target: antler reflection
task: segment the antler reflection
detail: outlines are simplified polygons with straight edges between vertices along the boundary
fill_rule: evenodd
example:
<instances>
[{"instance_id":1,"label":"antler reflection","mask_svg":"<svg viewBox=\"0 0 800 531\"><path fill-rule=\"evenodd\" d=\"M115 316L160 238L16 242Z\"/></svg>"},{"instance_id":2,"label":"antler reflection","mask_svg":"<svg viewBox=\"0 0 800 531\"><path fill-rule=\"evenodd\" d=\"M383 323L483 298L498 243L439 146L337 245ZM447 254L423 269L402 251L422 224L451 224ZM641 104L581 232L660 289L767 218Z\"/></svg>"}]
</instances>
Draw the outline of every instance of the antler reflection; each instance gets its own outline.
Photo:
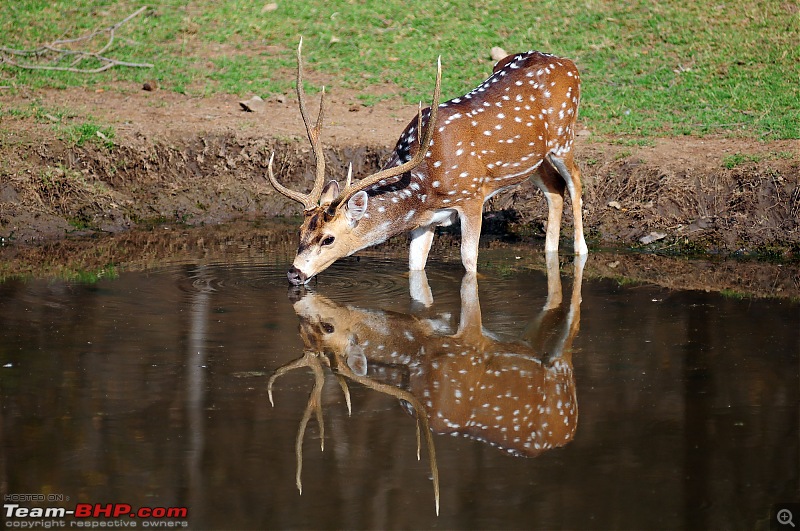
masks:
<instances>
[{"instance_id":1,"label":"antler reflection","mask_svg":"<svg viewBox=\"0 0 800 531\"><path fill-rule=\"evenodd\" d=\"M268 395L272 406L274 407L272 389L275 379L296 369L307 367L312 370L315 380L307 405L298 430L295 448L297 461L296 480L297 489L302 495L302 448L305 431L313 411L315 412L320 434L320 449L324 452L324 427L321 398L325 377L322 364L327 365L337 377L344 394L348 410L348 416L352 414L350 394L347 379L352 380L368 388L409 403L415 412L417 449L417 460L421 459L420 423L424 432L428 451L433 482L436 514L439 515L440 495L438 469L434 444L432 434L424 408L421 403L412 393L358 374L352 370L347 362L342 363L340 357L335 353L329 355L321 351L306 350L302 357L278 368L268 381Z\"/></svg>"},{"instance_id":2,"label":"antler reflection","mask_svg":"<svg viewBox=\"0 0 800 531\"><path fill-rule=\"evenodd\" d=\"M301 479L302 467L302 445L306 427L311 417L312 411L316 413L317 422L320 435L320 449L324 452L324 426L321 402L321 395L324 384L324 376L321 359L323 358L320 354L310 351L305 351L303 357L293 361L279 368L270 378L268 382L268 395L271 404L274 408L272 389L274 382L278 377L296 369L308 366L314 374L315 382L309 397L308 403L301 421L296 441L297 468L296 475L296 483L298 490L302 495L302 483ZM349 409L349 389L346 393L348 400L348 411ZM346 384L342 384L345 389Z\"/></svg>"}]
</instances>

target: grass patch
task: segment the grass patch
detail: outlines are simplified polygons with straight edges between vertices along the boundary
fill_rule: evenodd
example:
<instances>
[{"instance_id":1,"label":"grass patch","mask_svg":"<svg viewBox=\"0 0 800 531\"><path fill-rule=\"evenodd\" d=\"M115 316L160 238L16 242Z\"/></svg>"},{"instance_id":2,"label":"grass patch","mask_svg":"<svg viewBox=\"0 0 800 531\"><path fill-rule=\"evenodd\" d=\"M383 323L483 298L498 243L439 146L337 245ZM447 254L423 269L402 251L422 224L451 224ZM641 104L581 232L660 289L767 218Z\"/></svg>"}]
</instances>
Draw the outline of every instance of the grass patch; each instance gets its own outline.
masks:
<instances>
[{"instance_id":1,"label":"grass patch","mask_svg":"<svg viewBox=\"0 0 800 531\"><path fill-rule=\"evenodd\" d=\"M381 101L389 99L393 96L389 95L364 94L359 94L357 97L362 104L366 106L372 106Z\"/></svg>"},{"instance_id":2,"label":"grass patch","mask_svg":"<svg viewBox=\"0 0 800 531\"><path fill-rule=\"evenodd\" d=\"M725 298L742 301L751 297L747 294L733 289L727 289L727 288L720 291L721 296Z\"/></svg>"},{"instance_id":3,"label":"grass patch","mask_svg":"<svg viewBox=\"0 0 800 531\"><path fill-rule=\"evenodd\" d=\"M237 0L187 3L181 0L166 0L121 28L108 55L123 61L154 63L154 69L115 68L97 75L19 70L4 65L0 71L0 84L15 87L93 86L156 79L164 89L197 95L224 92L240 95L256 92L263 97L292 91L294 51L299 36L304 34L307 69L324 75L334 92L338 86L361 90L384 83L399 87L399 95L410 104L430 97L436 56L442 54L444 68L443 97L462 95L491 73L490 47L501 46L510 52L537 48L575 59L583 74L582 123L597 133L638 137L684 135L723 134L762 139L800 138L800 46L800 20L795 3L766 0L721 3L717 1L618 2L547 0L536 2L487 0L477 3L455 0L428 10L410 11L404 1L360 2L298 0L280 3L276 11L261 11L264 4ZM0 5L1 45L26 49L57 38L77 36L113 24L133 12L137 6L109 0L16 0Z\"/></svg>"},{"instance_id":4,"label":"grass patch","mask_svg":"<svg viewBox=\"0 0 800 531\"><path fill-rule=\"evenodd\" d=\"M113 128L95 123L90 121L78 123L70 123L76 114L68 109L46 106L37 101L32 103L27 107L15 108L0 110L0 118L6 116L14 118L31 118L40 123L51 124L54 130L67 142L74 145L82 146L89 142L96 142L111 150L114 146L113 139L115 135Z\"/></svg>"},{"instance_id":5,"label":"grass patch","mask_svg":"<svg viewBox=\"0 0 800 531\"><path fill-rule=\"evenodd\" d=\"M0 118L4 117L17 118L31 118L40 123L60 123L70 118L74 117L75 114L66 109L55 107L45 107L39 101L30 103L27 107L0 109Z\"/></svg>"},{"instance_id":6,"label":"grass patch","mask_svg":"<svg viewBox=\"0 0 800 531\"><path fill-rule=\"evenodd\" d=\"M621 276L614 276L610 278L616 283L618 287L622 288L627 287L636 287L644 285L647 282L643 280L631 277Z\"/></svg>"},{"instance_id":7,"label":"grass patch","mask_svg":"<svg viewBox=\"0 0 800 531\"><path fill-rule=\"evenodd\" d=\"M655 142L651 139L647 138L614 138L609 142L613 145L620 145L628 147L651 147L655 146Z\"/></svg>"},{"instance_id":8,"label":"grass patch","mask_svg":"<svg viewBox=\"0 0 800 531\"><path fill-rule=\"evenodd\" d=\"M89 122L68 126L65 131L68 141L78 146L82 146L88 142L96 142L104 146L108 149L112 149L114 145L113 141L114 135L113 129Z\"/></svg>"},{"instance_id":9,"label":"grass patch","mask_svg":"<svg viewBox=\"0 0 800 531\"><path fill-rule=\"evenodd\" d=\"M791 152L768 152L770 153L750 154L737 153L724 157L722 163L726 169L732 169L746 163L758 163L764 161L784 159L785 160L790 160L794 158L795 154Z\"/></svg>"},{"instance_id":10,"label":"grass patch","mask_svg":"<svg viewBox=\"0 0 800 531\"><path fill-rule=\"evenodd\" d=\"M114 264L110 264L97 270L76 270L64 275L65 278L72 281L85 284L94 284L105 279L117 279L119 276L119 272L117 268Z\"/></svg>"},{"instance_id":11,"label":"grass patch","mask_svg":"<svg viewBox=\"0 0 800 531\"><path fill-rule=\"evenodd\" d=\"M0 263L0 284L12 280L21 280L25 281L37 278L45 277L83 284L95 284L102 280L115 279L119 277L119 268L114 264L109 264L93 270L81 269L77 266L73 267L55 263L48 263L22 271L12 271L4 265Z\"/></svg>"},{"instance_id":12,"label":"grass patch","mask_svg":"<svg viewBox=\"0 0 800 531\"><path fill-rule=\"evenodd\" d=\"M631 156L634 153L630 150L626 149L622 150L621 150L614 155L614 160L617 161L622 160Z\"/></svg>"},{"instance_id":13,"label":"grass patch","mask_svg":"<svg viewBox=\"0 0 800 531\"><path fill-rule=\"evenodd\" d=\"M749 162L759 162L763 158L759 155L751 155L739 153L734 153L736 154L725 156L723 159L723 166L727 169L732 169L744 163Z\"/></svg>"}]
</instances>

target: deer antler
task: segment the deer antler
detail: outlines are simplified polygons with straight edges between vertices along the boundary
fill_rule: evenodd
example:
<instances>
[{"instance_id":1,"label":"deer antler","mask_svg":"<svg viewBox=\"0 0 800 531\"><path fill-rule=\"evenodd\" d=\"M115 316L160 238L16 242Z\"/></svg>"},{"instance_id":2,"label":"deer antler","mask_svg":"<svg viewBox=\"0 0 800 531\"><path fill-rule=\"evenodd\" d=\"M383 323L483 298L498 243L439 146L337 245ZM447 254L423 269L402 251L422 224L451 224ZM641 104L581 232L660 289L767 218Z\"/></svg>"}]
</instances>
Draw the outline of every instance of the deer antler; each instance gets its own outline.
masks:
<instances>
[{"instance_id":1,"label":"deer antler","mask_svg":"<svg viewBox=\"0 0 800 531\"><path fill-rule=\"evenodd\" d=\"M348 184L337 199L337 203L344 202L357 191L364 190L381 181L400 175L413 169L421 164L427 153L433 135L440 97L442 68L440 56L437 60L437 70L435 87L427 125L423 135L422 120L422 109L420 104L417 120L417 134L421 135L418 149L412 159L400 165L384 169L361 180L354 184Z\"/></svg>"},{"instance_id":2,"label":"deer antler","mask_svg":"<svg viewBox=\"0 0 800 531\"><path fill-rule=\"evenodd\" d=\"M273 167L274 151L271 156L268 167L269 180L278 192L290 198L303 204L305 211L316 207L321 196L324 183L325 160L321 143L319 138L324 116L324 100L325 90L323 85L320 100L320 105L318 117L316 123L312 126L306 109L305 96L302 79L302 36L297 49L297 72L296 89L300 110L314 154L316 163L316 173L314 186L308 194L292 191L278 183L273 173Z\"/></svg>"},{"instance_id":3,"label":"deer antler","mask_svg":"<svg viewBox=\"0 0 800 531\"><path fill-rule=\"evenodd\" d=\"M324 426L322 416L321 395L324 384L324 377L322 363L324 362L331 368L338 379L345 396L349 414L351 410L349 389L346 380L352 380L368 388L410 403L416 413L417 429L417 458L420 459L420 423L424 432L428 451L433 482L436 513L439 514L440 498L439 477L433 438L424 406L411 392L355 374L346 363L340 363L337 359L334 364L322 353L306 350L303 356L278 368L268 381L268 394L270 402L274 406L272 390L275 379L297 368L308 367L314 372L315 383L309 396L309 400L300 423L295 445L295 451L297 460L296 477L296 486L302 495L302 448L305 431L312 414L316 413L321 439L321 449L324 450Z\"/></svg>"},{"instance_id":4,"label":"deer antler","mask_svg":"<svg viewBox=\"0 0 800 531\"><path fill-rule=\"evenodd\" d=\"M431 471L433 482L436 514L439 515L440 499L440 494L438 468L432 433L428 421L427 414L421 402L410 392L391 385L376 381L366 376L360 376L356 374L345 364L339 364L335 369L350 379L368 388L409 403L413 408L416 414L417 428L417 459L420 460L420 423L424 432L428 449Z\"/></svg>"},{"instance_id":5,"label":"deer antler","mask_svg":"<svg viewBox=\"0 0 800 531\"><path fill-rule=\"evenodd\" d=\"M305 351L302 357L278 368L268 381L268 395L271 404L274 408L272 389L275 379L295 369L308 366L314 374L315 382L309 397L308 403L299 426L295 447L297 461L296 476L296 485L300 494L302 495L302 448L305 431L312 413L315 413L320 434L320 441L321 451L324 451L324 427L321 398L321 394L324 386L324 376L321 359L325 357L313 351ZM349 409L349 391L346 395Z\"/></svg>"}]
</instances>

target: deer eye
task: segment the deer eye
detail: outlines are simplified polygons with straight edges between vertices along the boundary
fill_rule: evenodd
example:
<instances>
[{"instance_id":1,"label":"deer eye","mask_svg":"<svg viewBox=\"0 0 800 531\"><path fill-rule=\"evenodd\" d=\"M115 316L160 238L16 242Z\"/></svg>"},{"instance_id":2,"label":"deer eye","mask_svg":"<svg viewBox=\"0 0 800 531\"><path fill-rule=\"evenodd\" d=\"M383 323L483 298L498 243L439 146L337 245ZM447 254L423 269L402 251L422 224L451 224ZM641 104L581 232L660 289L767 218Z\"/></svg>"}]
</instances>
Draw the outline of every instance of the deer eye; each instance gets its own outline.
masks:
<instances>
[{"instance_id":1,"label":"deer eye","mask_svg":"<svg viewBox=\"0 0 800 531\"><path fill-rule=\"evenodd\" d=\"M322 240L321 245L324 246L328 246L333 244L336 237L332 236L327 236Z\"/></svg>"},{"instance_id":2,"label":"deer eye","mask_svg":"<svg viewBox=\"0 0 800 531\"><path fill-rule=\"evenodd\" d=\"M323 328L324 332L328 334L332 334L335 330L334 326L326 322L321 322L321 327Z\"/></svg>"}]
</instances>

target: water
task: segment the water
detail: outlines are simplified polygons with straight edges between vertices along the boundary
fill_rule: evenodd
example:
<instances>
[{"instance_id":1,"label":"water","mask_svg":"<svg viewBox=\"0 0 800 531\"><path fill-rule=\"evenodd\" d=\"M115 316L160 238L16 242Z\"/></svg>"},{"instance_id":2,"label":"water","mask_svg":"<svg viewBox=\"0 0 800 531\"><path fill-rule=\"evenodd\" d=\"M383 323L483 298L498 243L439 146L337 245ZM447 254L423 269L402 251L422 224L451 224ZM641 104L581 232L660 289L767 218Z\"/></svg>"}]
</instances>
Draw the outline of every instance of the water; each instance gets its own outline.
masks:
<instances>
[{"instance_id":1,"label":"water","mask_svg":"<svg viewBox=\"0 0 800 531\"><path fill-rule=\"evenodd\" d=\"M188 507L187 524L194 529L303 529L307 528L582 529L768 528L771 505L800 500L800 361L800 305L786 300L743 300L700 291L679 291L591 278L567 257L549 261L532 251L541 269L511 268L516 257L501 250L482 249L481 263L491 263L477 279L466 277L448 249L435 258L424 276L407 274L401 252L377 251L338 263L305 291L287 287L285 273L292 252L288 237L239 245L173 246L167 256L90 283L49 280L13 280L0 284L0 390L2 401L0 472L3 494L51 494L65 498L48 505L70 508L76 503L118 503L138 507ZM22 521L4 512L6 526ZM42 502L19 502L22 507L47 506Z\"/></svg>"}]
</instances>

